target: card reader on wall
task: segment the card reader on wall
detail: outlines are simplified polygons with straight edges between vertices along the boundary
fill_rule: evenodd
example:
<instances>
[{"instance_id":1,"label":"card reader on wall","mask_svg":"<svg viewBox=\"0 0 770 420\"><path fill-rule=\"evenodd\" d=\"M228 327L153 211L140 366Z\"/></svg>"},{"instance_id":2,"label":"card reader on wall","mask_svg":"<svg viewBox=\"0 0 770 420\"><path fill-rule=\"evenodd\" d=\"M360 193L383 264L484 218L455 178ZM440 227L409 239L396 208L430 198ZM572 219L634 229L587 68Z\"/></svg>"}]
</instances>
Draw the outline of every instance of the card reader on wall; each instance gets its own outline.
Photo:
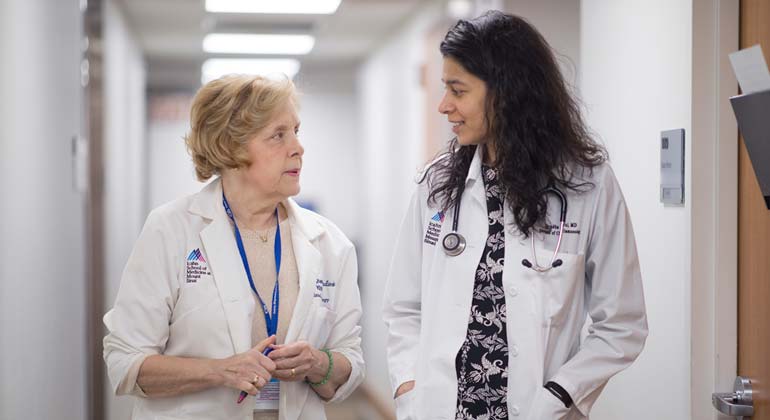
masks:
<instances>
[{"instance_id":1,"label":"card reader on wall","mask_svg":"<svg viewBox=\"0 0 770 420\"><path fill-rule=\"evenodd\" d=\"M682 204L684 200L684 129L661 131L660 145L661 153L661 174L660 197L661 202L665 204Z\"/></svg>"}]
</instances>

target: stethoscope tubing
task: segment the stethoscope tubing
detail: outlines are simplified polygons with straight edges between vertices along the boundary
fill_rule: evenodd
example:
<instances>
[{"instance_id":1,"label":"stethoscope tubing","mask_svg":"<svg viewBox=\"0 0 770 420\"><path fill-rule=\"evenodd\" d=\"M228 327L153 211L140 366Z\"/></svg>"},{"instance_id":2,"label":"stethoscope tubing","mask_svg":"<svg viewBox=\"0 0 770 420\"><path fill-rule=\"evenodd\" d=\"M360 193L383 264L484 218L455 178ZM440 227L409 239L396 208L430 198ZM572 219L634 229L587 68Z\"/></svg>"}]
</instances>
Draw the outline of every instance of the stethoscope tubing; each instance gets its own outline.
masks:
<instances>
[{"instance_id":1,"label":"stethoscope tubing","mask_svg":"<svg viewBox=\"0 0 770 420\"><path fill-rule=\"evenodd\" d=\"M537 260L537 253L536 255L534 232L530 234L531 238L532 262L527 259L522 260L522 265L539 273L546 273L552 269L562 265L562 260L557 258L562 242L567 211L567 201L565 195L557 188L553 186L549 186L542 190L540 194L553 194L560 200L560 215L559 232L556 246L550 262L547 266L540 266ZM466 241L463 235L458 232L460 208L463 190L461 187L458 191L458 199L454 206L453 212L452 231L446 235L442 241L442 245L445 253L449 256L458 256L463 252L466 246Z\"/></svg>"},{"instance_id":2,"label":"stethoscope tubing","mask_svg":"<svg viewBox=\"0 0 770 420\"><path fill-rule=\"evenodd\" d=\"M540 266L537 260L537 255L535 247L535 235L533 231L531 233L532 263L526 259L522 260L522 264L526 267L530 268L539 273L545 273L562 265L563 261L557 258L561 246L566 219L567 209L567 200L563 193L557 188L553 186L550 186L541 191L544 195L550 193L556 196L560 202L560 225L556 248L555 249L550 262L547 266Z\"/></svg>"}]
</instances>

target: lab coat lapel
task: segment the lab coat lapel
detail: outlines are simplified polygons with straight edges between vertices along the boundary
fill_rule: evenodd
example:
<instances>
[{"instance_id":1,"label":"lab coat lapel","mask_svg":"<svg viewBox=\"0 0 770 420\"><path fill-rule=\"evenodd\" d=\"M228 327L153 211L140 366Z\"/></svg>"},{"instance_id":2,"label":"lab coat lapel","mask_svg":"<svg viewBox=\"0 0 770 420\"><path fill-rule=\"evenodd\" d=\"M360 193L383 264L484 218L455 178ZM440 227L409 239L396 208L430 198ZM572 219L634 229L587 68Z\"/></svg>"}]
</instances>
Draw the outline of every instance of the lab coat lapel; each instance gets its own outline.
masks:
<instances>
[{"instance_id":1,"label":"lab coat lapel","mask_svg":"<svg viewBox=\"0 0 770 420\"><path fill-rule=\"evenodd\" d=\"M214 280L221 299L233 345L233 349L236 354L249 350L251 346L251 336L252 320L249 313L254 304L247 278L236 243L232 227L221 203L222 190L220 181L214 181L199 194L191 206L191 211L196 212L205 217L212 219L211 223L201 231L200 236L203 246L208 257Z\"/></svg>"},{"instance_id":2,"label":"lab coat lapel","mask_svg":"<svg viewBox=\"0 0 770 420\"><path fill-rule=\"evenodd\" d=\"M466 337L467 327L467 318L471 310L476 270L483 253L486 242L488 227L486 212L486 202L477 202L480 188L482 197L484 193L483 185L476 181L472 181L465 193L461 206L458 225L458 232L466 238L466 250L457 257L451 257L444 254L443 250L438 251L444 264L434 264L430 278L449 278L453 280L439 289L439 301L443 302L448 310L443 316L441 326L442 330L446 331L447 348L459 349Z\"/></svg>"},{"instance_id":3,"label":"lab coat lapel","mask_svg":"<svg viewBox=\"0 0 770 420\"><path fill-rule=\"evenodd\" d=\"M320 226L313 220L302 214L302 209L290 199L283 203L288 211L292 228L292 240L299 278L299 293L289 328L287 332L286 342L296 341L299 335L301 327L305 321L311 306L316 282L320 275L322 264L321 253L313 242L321 233Z\"/></svg>"},{"instance_id":4,"label":"lab coat lapel","mask_svg":"<svg viewBox=\"0 0 770 420\"><path fill-rule=\"evenodd\" d=\"M232 227L228 221L218 218L201 232L201 240L208 256L215 283L219 291L234 348L236 354L249 350L251 346L251 337L252 319L248 315L247 306L240 301L246 298L253 300L244 268L235 241Z\"/></svg>"},{"instance_id":5,"label":"lab coat lapel","mask_svg":"<svg viewBox=\"0 0 770 420\"><path fill-rule=\"evenodd\" d=\"M482 148L477 145L477 149L469 167L466 179L466 190L465 194L471 198L474 203L480 205L486 215L486 198L481 168L482 162Z\"/></svg>"},{"instance_id":6,"label":"lab coat lapel","mask_svg":"<svg viewBox=\"0 0 770 420\"><path fill-rule=\"evenodd\" d=\"M456 257L448 257L440 250L444 264L433 264L432 278L439 278L450 276L454 279L450 287L444 287L439 290L439 300L446 303L452 310L446 314L442 327L446 329L449 348L459 348L465 338L467 330L467 315L471 310L472 298L476 270L485 246L488 230L485 189L481 175L481 150L477 147L476 153L469 167L466 179L466 185L460 205L458 225L458 232L465 237L467 246L464 252ZM449 223L453 222L454 215L450 213Z\"/></svg>"},{"instance_id":7,"label":"lab coat lapel","mask_svg":"<svg viewBox=\"0 0 770 420\"><path fill-rule=\"evenodd\" d=\"M308 216L303 214L303 210L289 198L283 203L288 213L291 226L292 243L299 276L299 289L298 296L286 338L286 343L291 343L298 340L302 326L306 324L312 305L316 279L320 276L322 265L322 257L314 241L323 231L315 220ZM286 414L281 418L294 419L299 418L300 410L304 406L309 391L307 386L300 382L282 382L282 388L287 391L291 388L292 401L288 401L284 392L280 401L280 411Z\"/></svg>"}]
</instances>

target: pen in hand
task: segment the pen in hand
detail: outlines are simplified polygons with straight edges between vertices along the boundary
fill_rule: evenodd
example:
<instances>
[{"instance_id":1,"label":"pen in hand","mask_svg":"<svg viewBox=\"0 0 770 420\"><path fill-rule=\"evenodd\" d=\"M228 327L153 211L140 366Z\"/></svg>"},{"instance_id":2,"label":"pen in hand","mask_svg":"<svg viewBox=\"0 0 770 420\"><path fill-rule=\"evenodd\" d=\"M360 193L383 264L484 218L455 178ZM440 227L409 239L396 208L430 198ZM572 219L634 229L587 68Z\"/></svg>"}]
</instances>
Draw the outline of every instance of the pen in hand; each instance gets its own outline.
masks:
<instances>
[{"instance_id":1,"label":"pen in hand","mask_svg":"<svg viewBox=\"0 0 770 420\"><path fill-rule=\"evenodd\" d=\"M244 399L249 395L246 391L241 391L237 401L238 404L242 403ZM274 349L271 347L267 347L263 352L262 354L266 356Z\"/></svg>"}]
</instances>

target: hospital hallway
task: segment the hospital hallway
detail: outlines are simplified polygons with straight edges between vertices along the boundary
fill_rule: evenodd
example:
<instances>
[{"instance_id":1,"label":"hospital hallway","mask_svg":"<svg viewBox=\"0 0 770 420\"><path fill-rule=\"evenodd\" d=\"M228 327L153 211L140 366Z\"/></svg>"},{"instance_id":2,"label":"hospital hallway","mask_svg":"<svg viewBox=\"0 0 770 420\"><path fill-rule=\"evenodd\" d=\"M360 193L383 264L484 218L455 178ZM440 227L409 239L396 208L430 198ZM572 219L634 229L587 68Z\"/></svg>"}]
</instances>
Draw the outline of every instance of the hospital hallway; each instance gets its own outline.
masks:
<instances>
[{"instance_id":1,"label":"hospital hallway","mask_svg":"<svg viewBox=\"0 0 770 420\"><path fill-rule=\"evenodd\" d=\"M765 181L770 155L758 158L742 138L730 98L741 94L728 54L759 44L767 62L770 58L770 1L753 0L0 0L0 420L130 420L135 396L116 396L103 358L104 316L114 305L126 263L152 209L203 189L185 145L195 93L206 83L229 73L287 75L299 90L300 143L304 149L298 204L331 220L355 244L362 311L361 344L367 369L363 383L347 400L325 406L329 420L395 420L394 385L386 360L387 331L383 318L383 302L398 233L417 186L418 175L453 139L452 125L438 109L445 91L439 43L458 19L470 19L492 9L521 16L540 31L556 55L560 71L576 98L591 135L606 149L634 227L650 333L639 359L610 380L591 409L590 420L722 420L711 394L732 392L737 376L754 380L754 419L770 420L770 366L762 352L770 350L770 184ZM523 292L515 302L529 303L534 298ZM667 149L681 135L680 152ZM665 170L672 161L680 170L673 173ZM763 118L754 116L749 123L762 125ZM592 331L588 318L582 338Z\"/></svg>"}]
</instances>

